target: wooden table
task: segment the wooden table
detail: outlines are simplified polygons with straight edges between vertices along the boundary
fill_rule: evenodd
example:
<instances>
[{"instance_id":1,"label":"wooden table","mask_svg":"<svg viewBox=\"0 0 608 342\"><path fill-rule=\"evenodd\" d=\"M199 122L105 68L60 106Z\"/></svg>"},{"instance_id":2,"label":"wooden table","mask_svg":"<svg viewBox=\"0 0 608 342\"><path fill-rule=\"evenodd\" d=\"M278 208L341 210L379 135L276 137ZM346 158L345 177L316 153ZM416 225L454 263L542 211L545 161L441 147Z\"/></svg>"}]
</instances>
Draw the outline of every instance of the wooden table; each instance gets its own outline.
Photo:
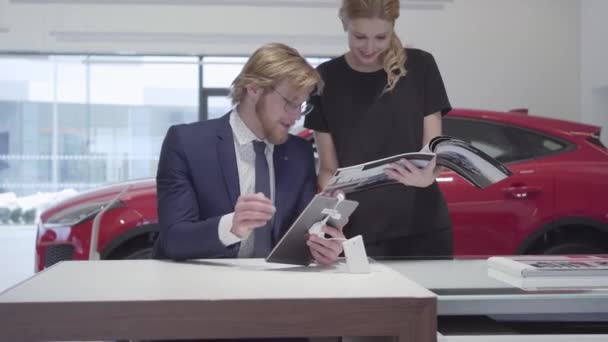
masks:
<instances>
[{"instance_id":1,"label":"wooden table","mask_svg":"<svg viewBox=\"0 0 608 342\"><path fill-rule=\"evenodd\" d=\"M71 261L61 262L0 294L0 341L144 339L357 336L395 336L400 341L436 341L436 295L382 264L372 264L372 274L351 274L346 272L343 265L329 269L269 264L260 259L217 259L180 263L152 260L106 261Z\"/></svg>"}]
</instances>

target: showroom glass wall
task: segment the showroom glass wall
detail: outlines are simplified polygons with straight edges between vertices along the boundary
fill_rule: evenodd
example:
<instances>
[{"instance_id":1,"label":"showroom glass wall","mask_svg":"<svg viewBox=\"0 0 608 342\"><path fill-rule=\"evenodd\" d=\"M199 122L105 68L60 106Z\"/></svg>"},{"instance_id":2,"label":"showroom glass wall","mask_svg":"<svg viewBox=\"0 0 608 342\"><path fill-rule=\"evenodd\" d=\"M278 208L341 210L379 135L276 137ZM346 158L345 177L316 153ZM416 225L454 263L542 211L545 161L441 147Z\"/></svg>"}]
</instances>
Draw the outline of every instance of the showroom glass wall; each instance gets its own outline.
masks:
<instances>
[{"instance_id":1,"label":"showroom glass wall","mask_svg":"<svg viewBox=\"0 0 608 342\"><path fill-rule=\"evenodd\" d=\"M219 117L231 109L230 101L227 97L230 84L246 61L246 57L192 56L102 56L80 55L0 55L0 208L21 206L40 207L41 203L54 197L42 194L76 193L108 183L155 176L162 139L170 125ZM310 62L315 66L326 58L311 58ZM0 223L5 219L0 212Z\"/></svg>"}]
</instances>

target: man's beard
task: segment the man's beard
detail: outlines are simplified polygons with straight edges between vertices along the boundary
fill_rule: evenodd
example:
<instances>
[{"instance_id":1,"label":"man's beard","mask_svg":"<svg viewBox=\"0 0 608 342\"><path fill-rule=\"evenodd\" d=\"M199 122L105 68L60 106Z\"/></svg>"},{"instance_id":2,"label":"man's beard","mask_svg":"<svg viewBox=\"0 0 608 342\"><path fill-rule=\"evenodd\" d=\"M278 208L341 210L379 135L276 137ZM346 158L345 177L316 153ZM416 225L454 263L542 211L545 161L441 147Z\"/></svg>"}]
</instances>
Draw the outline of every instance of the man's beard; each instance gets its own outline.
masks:
<instances>
[{"instance_id":1,"label":"man's beard","mask_svg":"<svg viewBox=\"0 0 608 342\"><path fill-rule=\"evenodd\" d=\"M259 121L266 140L274 145L279 145L286 142L288 135L281 132L278 128L283 128L271 121L268 117L265 106L265 98L260 98L255 107L256 115Z\"/></svg>"}]
</instances>

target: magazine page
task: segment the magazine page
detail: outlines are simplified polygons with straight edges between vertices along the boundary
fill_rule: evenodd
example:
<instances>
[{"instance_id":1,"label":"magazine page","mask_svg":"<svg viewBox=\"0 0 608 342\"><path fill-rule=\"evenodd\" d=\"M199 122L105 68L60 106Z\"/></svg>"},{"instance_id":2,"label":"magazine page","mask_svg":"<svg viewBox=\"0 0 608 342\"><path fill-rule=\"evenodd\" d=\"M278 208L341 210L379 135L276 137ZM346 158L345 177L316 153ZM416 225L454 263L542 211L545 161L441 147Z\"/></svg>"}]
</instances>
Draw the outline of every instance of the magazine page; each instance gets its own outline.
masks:
<instances>
[{"instance_id":1,"label":"magazine page","mask_svg":"<svg viewBox=\"0 0 608 342\"><path fill-rule=\"evenodd\" d=\"M434 152L436 148L439 143L450 140L457 140L459 139L450 136L440 135L441 136L437 136L431 139L427 145L428 150L432 152L433 150Z\"/></svg>"},{"instance_id":2,"label":"magazine page","mask_svg":"<svg viewBox=\"0 0 608 342\"><path fill-rule=\"evenodd\" d=\"M412 163L421 168L425 167L435 154L419 152L420 153L406 153L366 163L344 168L338 169L322 193L330 193L336 191L341 191L346 194L389 184L394 184L398 182L388 178L384 171L388 165L404 158L409 159Z\"/></svg>"},{"instance_id":3,"label":"magazine page","mask_svg":"<svg viewBox=\"0 0 608 342\"><path fill-rule=\"evenodd\" d=\"M388 165L401 159L407 159L420 168L425 167L432 158L437 154L437 164L443 166L456 172L472 184L480 188L484 188L513 174L504 165L468 143L448 136L436 136L419 152L405 153L348 167L338 169L322 193L329 193L342 190L345 194L384 185L397 183L385 175L384 171Z\"/></svg>"},{"instance_id":4,"label":"magazine page","mask_svg":"<svg viewBox=\"0 0 608 342\"><path fill-rule=\"evenodd\" d=\"M452 138L445 138L443 139L434 141L430 146L437 155L437 163L450 169L456 172L472 184L479 188L484 188L506 178L513 173L502 164L475 147L463 141Z\"/></svg>"},{"instance_id":5,"label":"magazine page","mask_svg":"<svg viewBox=\"0 0 608 342\"><path fill-rule=\"evenodd\" d=\"M509 274L518 275L522 277L558 277L581 276L608 276L608 256L577 255L571 256L524 256L502 257L492 257L488 259L488 266L502 271Z\"/></svg>"}]
</instances>

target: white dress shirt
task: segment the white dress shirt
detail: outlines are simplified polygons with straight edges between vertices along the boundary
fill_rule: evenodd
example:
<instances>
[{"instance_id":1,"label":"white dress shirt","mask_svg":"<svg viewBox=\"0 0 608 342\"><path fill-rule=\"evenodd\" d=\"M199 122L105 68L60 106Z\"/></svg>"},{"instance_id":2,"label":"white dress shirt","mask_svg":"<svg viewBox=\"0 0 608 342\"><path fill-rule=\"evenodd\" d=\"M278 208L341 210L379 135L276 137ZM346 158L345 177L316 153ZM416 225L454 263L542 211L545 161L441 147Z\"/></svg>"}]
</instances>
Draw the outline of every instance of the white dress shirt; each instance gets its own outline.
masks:
<instances>
[{"instance_id":1,"label":"white dress shirt","mask_svg":"<svg viewBox=\"0 0 608 342\"><path fill-rule=\"evenodd\" d=\"M241 195L255 193L255 152L253 148L253 140L259 140L256 136L243 121L235 108L230 114L229 121L233 134L236 160L239 178L240 192ZM237 243L247 238L247 236L240 238L230 231L232 224L234 212L222 216L218 225L218 235L221 242L226 246ZM265 155L269 166L271 199L274 204L275 190L275 182L273 158L274 145L266 141Z\"/></svg>"}]
</instances>

